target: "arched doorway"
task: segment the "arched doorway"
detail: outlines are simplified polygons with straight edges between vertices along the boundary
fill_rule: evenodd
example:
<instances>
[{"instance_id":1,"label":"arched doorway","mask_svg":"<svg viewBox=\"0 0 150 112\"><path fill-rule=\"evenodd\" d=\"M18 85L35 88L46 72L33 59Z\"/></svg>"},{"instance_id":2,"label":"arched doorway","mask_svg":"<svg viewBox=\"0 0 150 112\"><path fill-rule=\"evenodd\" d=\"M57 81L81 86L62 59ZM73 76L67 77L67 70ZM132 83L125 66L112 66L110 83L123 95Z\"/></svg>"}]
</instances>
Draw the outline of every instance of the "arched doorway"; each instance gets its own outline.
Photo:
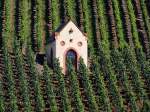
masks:
<instances>
[{"instance_id":1,"label":"arched doorway","mask_svg":"<svg viewBox=\"0 0 150 112\"><path fill-rule=\"evenodd\" d=\"M76 72L77 68L77 53L73 50L71 49L67 51L66 56L66 61L65 59L66 65L66 73L67 71L67 61L68 59L71 60L72 63L75 70Z\"/></svg>"}]
</instances>

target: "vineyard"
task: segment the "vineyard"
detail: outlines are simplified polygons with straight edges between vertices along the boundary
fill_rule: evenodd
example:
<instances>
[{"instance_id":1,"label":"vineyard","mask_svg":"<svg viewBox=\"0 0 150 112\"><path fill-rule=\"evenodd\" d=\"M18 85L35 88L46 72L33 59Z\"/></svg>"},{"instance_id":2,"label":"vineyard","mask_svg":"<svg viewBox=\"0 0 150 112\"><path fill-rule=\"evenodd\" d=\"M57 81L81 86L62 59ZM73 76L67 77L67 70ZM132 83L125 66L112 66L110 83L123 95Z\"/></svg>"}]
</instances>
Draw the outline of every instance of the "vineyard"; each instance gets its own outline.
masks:
<instances>
[{"instance_id":1,"label":"vineyard","mask_svg":"<svg viewBox=\"0 0 150 112\"><path fill-rule=\"evenodd\" d=\"M32 111L41 112L150 112L150 0L0 0L0 112L34 112ZM46 60L42 65L42 69L40 72L38 66L35 60L37 54L45 54L46 46L49 42L51 37L60 25L64 24L70 20L71 20L78 26L81 31L85 32L88 38L88 68L84 63L81 57L77 73L74 69L72 64L68 59L68 72L65 76L61 71L58 59L54 59L53 68L48 67Z\"/></svg>"}]
</instances>

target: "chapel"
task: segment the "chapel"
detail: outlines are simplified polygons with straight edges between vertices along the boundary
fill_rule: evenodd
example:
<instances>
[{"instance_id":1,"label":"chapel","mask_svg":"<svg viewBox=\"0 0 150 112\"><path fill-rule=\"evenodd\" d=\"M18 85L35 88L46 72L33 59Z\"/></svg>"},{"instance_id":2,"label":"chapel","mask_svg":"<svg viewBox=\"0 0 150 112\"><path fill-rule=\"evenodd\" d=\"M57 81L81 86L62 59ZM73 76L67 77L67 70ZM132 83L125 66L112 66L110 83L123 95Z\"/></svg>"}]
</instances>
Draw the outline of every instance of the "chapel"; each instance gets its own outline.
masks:
<instances>
[{"instance_id":1,"label":"chapel","mask_svg":"<svg viewBox=\"0 0 150 112\"><path fill-rule=\"evenodd\" d=\"M62 68L62 71L65 75L67 68L67 58L71 59L72 62L76 70L78 69L79 58L82 57L86 66L87 66L87 60L88 56L87 47L87 37L85 33L83 33L71 20L69 21L56 30L50 38L50 41L47 48L47 54L46 52L48 64L51 65L53 62L54 58L58 58L60 63L60 67Z\"/></svg>"}]
</instances>

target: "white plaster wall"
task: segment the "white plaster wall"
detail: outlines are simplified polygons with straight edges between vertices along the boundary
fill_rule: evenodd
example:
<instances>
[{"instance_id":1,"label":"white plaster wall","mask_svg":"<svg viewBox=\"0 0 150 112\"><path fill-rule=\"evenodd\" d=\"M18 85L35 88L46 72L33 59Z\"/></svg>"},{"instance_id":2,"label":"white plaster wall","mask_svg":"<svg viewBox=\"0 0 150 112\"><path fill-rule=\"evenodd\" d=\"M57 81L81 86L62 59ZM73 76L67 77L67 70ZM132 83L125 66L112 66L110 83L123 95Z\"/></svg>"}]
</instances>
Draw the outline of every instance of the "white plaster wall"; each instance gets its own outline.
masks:
<instances>
[{"instance_id":1,"label":"white plaster wall","mask_svg":"<svg viewBox=\"0 0 150 112\"><path fill-rule=\"evenodd\" d=\"M87 53L88 55L87 50L87 37L85 37L81 31L76 27L74 23L70 21L67 25L68 26L65 26L63 30L57 35L56 40L56 58L59 58L61 68L62 66L62 69L65 62L64 56L66 51L66 50L70 50L68 48L72 49L70 48L72 48L76 50L78 55L82 57L84 61L85 65L87 65ZM60 43L61 41L65 41L65 45L63 47ZM82 46L80 48L77 43L79 42L82 42ZM71 34L69 34L69 31L72 27L73 33ZM73 39L73 42L71 42L68 40Z\"/></svg>"}]
</instances>

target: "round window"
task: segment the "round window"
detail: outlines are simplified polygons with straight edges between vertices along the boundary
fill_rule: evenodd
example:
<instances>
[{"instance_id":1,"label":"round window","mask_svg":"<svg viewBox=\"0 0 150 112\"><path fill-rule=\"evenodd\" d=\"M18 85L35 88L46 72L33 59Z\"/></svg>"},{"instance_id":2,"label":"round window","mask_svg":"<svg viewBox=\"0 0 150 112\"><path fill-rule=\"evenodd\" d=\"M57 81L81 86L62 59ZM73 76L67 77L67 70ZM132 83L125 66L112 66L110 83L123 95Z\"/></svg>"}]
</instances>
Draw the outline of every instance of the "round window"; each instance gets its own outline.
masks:
<instances>
[{"instance_id":1,"label":"round window","mask_svg":"<svg viewBox=\"0 0 150 112\"><path fill-rule=\"evenodd\" d=\"M82 42L78 42L78 46L81 47L82 46Z\"/></svg>"},{"instance_id":2,"label":"round window","mask_svg":"<svg viewBox=\"0 0 150 112\"><path fill-rule=\"evenodd\" d=\"M66 44L64 43L66 42L62 41L60 42L61 46L64 46Z\"/></svg>"}]
</instances>

